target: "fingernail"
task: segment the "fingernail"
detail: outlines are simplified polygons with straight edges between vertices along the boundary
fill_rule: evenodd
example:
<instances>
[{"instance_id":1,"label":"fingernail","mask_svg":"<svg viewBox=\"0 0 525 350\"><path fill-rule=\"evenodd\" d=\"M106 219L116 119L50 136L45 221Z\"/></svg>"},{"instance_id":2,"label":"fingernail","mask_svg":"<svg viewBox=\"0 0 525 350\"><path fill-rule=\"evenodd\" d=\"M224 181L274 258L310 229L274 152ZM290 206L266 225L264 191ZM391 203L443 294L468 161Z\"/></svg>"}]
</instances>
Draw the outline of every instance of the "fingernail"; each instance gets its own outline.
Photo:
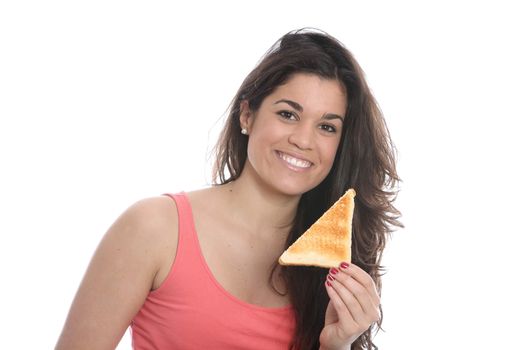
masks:
<instances>
[{"instance_id":1,"label":"fingernail","mask_svg":"<svg viewBox=\"0 0 525 350\"><path fill-rule=\"evenodd\" d=\"M326 285L330 287L332 287L332 283L331 285L330 281L326 281Z\"/></svg>"},{"instance_id":2,"label":"fingernail","mask_svg":"<svg viewBox=\"0 0 525 350\"><path fill-rule=\"evenodd\" d=\"M327 276L328 280L333 281L336 279L331 275L329 275Z\"/></svg>"},{"instance_id":3,"label":"fingernail","mask_svg":"<svg viewBox=\"0 0 525 350\"><path fill-rule=\"evenodd\" d=\"M349 263L343 262L340 264L340 268L345 269L349 267L351 265L347 264Z\"/></svg>"},{"instance_id":4,"label":"fingernail","mask_svg":"<svg viewBox=\"0 0 525 350\"><path fill-rule=\"evenodd\" d=\"M328 271L333 275L334 275L338 273L338 270L336 268L332 268Z\"/></svg>"}]
</instances>

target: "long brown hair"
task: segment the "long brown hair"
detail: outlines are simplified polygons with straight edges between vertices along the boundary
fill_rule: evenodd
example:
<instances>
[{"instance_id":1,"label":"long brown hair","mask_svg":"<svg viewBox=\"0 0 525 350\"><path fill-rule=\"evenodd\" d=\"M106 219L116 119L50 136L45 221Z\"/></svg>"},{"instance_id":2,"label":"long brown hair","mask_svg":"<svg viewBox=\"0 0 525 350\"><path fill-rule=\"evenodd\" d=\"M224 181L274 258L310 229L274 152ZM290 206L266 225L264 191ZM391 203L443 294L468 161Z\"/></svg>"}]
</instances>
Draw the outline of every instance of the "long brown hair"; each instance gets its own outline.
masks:
<instances>
[{"instance_id":1,"label":"long brown hair","mask_svg":"<svg viewBox=\"0 0 525 350\"><path fill-rule=\"evenodd\" d=\"M293 225L287 240L288 245L292 243L336 201L349 188L355 188L357 193L353 222L352 262L370 274L380 292L382 267L380 263L387 236L396 227L403 227L399 221L400 213L392 204L397 193L397 185L400 180L396 171L395 150L381 112L366 82L362 70L350 52L337 40L324 32L308 29L301 29L286 34L275 43L243 82L230 105L228 118L215 148L216 157L213 175L215 184L224 184L239 178L246 161L248 137L240 133L240 105L243 100L248 101L250 110L257 111L263 100L279 86L283 84L295 73L310 73L326 79L334 79L340 81L346 89L347 107L342 136L331 171L319 185L301 196ZM324 285L327 272L323 268L295 266L283 268L283 273L296 317L296 330L293 349L319 349L319 336L324 324L324 316L329 300ZM352 349L377 349L372 340L372 328L381 326L382 312L381 320L372 326L353 343Z\"/></svg>"}]
</instances>

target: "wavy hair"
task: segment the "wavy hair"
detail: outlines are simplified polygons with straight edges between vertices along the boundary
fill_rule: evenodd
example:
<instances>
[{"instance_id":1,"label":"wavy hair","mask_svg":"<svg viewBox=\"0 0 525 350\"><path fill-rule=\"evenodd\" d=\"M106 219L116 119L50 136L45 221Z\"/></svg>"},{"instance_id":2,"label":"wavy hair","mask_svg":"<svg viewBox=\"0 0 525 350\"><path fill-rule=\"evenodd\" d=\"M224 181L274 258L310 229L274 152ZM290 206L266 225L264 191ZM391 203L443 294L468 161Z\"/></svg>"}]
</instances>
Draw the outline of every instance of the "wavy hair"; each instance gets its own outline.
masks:
<instances>
[{"instance_id":1,"label":"wavy hair","mask_svg":"<svg viewBox=\"0 0 525 350\"><path fill-rule=\"evenodd\" d=\"M213 172L213 179L215 186L233 181L239 177L246 162L248 137L240 133L240 106L242 101L247 100L251 111L257 111L264 99L296 73L307 73L339 81L346 90L347 106L342 135L331 171L319 185L301 196L295 218L286 243L291 244L335 202L349 188L356 189L352 244L352 261L370 275L381 292L381 277L383 268L380 264L388 235L397 227L403 227L399 221L400 213L393 205L400 179L396 171L396 152L382 114L368 86L362 69L349 51L339 41L322 31L303 28L286 34L273 45L242 83L230 105L227 120L215 148L215 162ZM324 284L327 271L323 268L299 266L285 266L282 271L296 316L296 330L292 349L319 349L319 336L324 325L324 316L329 300ZM359 337L352 345L351 349L377 349L372 340L373 331L381 327L383 316L381 309L381 318ZM276 261L269 282L277 268Z\"/></svg>"}]
</instances>

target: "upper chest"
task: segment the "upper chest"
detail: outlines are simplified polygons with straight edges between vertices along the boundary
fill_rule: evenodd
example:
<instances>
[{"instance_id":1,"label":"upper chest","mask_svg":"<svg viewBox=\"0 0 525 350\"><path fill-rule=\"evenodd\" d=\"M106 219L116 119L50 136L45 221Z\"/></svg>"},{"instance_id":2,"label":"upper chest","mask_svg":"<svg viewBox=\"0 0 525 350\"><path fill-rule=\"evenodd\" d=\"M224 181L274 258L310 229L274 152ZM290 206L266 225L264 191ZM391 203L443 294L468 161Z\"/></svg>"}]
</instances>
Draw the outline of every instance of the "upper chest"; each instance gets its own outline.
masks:
<instances>
[{"instance_id":1,"label":"upper chest","mask_svg":"<svg viewBox=\"0 0 525 350\"><path fill-rule=\"evenodd\" d=\"M268 307L281 307L290 304L288 296L282 294L285 290L284 283L279 274L280 269L276 262L283 249L279 242L266 239L244 232L242 227L237 226L220 211L210 211L208 206L197 199L192 202L194 225L201 253L214 279L229 293L236 298L248 303Z\"/></svg>"}]
</instances>

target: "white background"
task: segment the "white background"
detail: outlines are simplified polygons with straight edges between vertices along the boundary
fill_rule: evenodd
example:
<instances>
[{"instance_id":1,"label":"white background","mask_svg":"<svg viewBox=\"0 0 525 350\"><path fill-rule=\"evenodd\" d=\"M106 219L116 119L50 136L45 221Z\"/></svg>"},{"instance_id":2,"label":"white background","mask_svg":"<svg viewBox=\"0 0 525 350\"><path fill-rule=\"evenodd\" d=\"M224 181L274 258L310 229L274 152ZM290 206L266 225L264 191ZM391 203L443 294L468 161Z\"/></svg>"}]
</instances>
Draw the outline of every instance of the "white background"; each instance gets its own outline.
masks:
<instances>
[{"instance_id":1,"label":"white background","mask_svg":"<svg viewBox=\"0 0 525 350\"><path fill-rule=\"evenodd\" d=\"M357 57L383 110L399 154L399 172L404 181L397 201L406 228L393 234L383 261L387 268L383 288L384 330L375 338L381 349L489 349L524 348L522 337L525 290L523 286L524 194L522 179L524 140L524 12L511 2L377 2L331 1L199 2L188 4L153 1L3 1L0 6L0 213L1 349L46 349L54 346L77 288L94 249L109 226L129 205L145 197L202 187L209 183L209 154L226 109L237 88L265 51L285 32L306 26L319 27L341 40ZM130 349L129 333L125 335L118 349Z\"/></svg>"}]
</instances>

